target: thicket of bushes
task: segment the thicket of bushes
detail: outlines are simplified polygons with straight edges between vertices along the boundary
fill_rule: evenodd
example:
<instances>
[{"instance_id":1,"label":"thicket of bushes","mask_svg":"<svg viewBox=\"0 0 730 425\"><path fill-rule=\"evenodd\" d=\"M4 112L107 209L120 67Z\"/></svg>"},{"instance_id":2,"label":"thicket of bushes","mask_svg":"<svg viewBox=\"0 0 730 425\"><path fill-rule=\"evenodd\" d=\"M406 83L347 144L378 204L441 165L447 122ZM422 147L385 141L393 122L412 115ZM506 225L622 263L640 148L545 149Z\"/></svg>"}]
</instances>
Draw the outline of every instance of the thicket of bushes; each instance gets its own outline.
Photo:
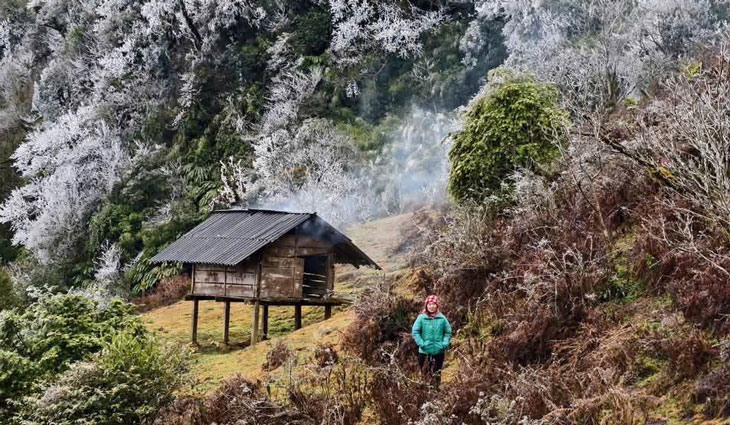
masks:
<instances>
[{"instance_id":1,"label":"thicket of bushes","mask_svg":"<svg viewBox=\"0 0 730 425\"><path fill-rule=\"evenodd\" d=\"M42 299L25 312L14 310L0 312L0 415L7 424L61 424L90 422L111 424L148 423L154 419L160 407L170 402L174 391L187 379L187 357L183 350L160 347L157 341L149 335L131 306L117 299L103 306L83 295L56 295Z\"/></svg>"}]
</instances>

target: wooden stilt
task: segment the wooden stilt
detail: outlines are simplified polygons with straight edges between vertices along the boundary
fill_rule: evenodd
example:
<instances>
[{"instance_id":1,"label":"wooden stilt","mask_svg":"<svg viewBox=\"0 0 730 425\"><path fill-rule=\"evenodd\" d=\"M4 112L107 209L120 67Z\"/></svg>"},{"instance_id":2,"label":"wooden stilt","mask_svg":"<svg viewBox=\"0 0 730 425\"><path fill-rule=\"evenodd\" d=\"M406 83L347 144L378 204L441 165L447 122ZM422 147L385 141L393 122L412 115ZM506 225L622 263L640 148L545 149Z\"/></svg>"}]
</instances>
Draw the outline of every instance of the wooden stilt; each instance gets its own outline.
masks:
<instances>
[{"instance_id":1,"label":"wooden stilt","mask_svg":"<svg viewBox=\"0 0 730 425\"><path fill-rule=\"evenodd\" d=\"M223 341L226 346L229 342L229 334L230 312L230 305L231 307L230 301L224 301L223 328Z\"/></svg>"},{"instance_id":2,"label":"wooden stilt","mask_svg":"<svg viewBox=\"0 0 730 425\"><path fill-rule=\"evenodd\" d=\"M331 317L332 307L331 305L327 305L325 306L324 315L324 319L326 320L330 318Z\"/></svg>"},{"instance_id":3,"label":"wooden stilt","mask_svg":"<svg viewBox=\"0 0 730 425\"><path fill-rule=\"evenodd\" d=\"M302 308L301 304L296 304L295 307L295 330L300 329L302 326L302 312L301 308Z\"/></svg>"},{"instance_id":4,"label":"wooden stilt","mask_svg":"<svg viewBox=\"0 0 730 425\"><path fill-rule=\"evenodd\" d=\"M257 299L254 303L253 320L253 325L251 337L251 345L255 345L258 341L259 321L259 302Z\"/></svg>"},{"instance_id":5,"label":"wooden stilt","mask_svg":"<svg viewBox=\"0 0 730 425\"><path fill-rule=\"evenodd\" d=\"M268 340L268 323L269 311L269 307L268 303L263 305L262 318L262 336L264 340Z\"/></svg>"},{"instance_id":6,"label":"wooden stilt","mask_svg":"<svg viewBox=\"0 0 730 425\"><path fill-rule=\"evenodd\" d=\"M192 323L191 324L191 339L193 344L197 344L197 333L198 319L199 303L199 299L194 299L193 302Z\"/></svg>"}]
</instances>

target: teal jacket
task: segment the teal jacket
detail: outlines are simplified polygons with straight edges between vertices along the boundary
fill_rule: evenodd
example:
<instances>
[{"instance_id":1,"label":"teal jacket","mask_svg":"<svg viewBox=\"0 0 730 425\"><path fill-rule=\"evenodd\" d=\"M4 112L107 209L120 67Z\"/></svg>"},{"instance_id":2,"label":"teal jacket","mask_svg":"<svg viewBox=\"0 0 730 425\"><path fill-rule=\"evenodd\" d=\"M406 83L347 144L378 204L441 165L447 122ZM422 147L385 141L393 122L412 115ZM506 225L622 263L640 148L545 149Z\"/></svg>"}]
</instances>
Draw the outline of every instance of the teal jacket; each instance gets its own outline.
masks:
<instances>
[{"instance_id":1,"label":"teal jacket","mask_svg":"<svg viewBox=\"0 0 730 425\"><path fill-rule=\"evenodd\" d=\"M412 335L419 348L419 353L432 355L439 354L445 351L450 344L452 331L449 322L443 314L438 313L433 319L426 314L420 314L417 318L413 325L412 331Z\"/></svg>"}]
</instances>

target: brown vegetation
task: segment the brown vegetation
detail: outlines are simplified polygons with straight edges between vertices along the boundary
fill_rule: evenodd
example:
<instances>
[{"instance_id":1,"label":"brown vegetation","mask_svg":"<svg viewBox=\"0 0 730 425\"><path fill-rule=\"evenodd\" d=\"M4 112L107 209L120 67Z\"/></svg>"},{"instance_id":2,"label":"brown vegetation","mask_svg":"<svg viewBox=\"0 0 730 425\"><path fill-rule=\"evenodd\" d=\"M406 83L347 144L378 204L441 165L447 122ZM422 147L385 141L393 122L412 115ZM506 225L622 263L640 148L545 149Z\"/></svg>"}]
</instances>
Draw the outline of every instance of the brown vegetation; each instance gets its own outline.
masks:
<instances>
[{"instance_id":1,"label":"brown vegetation","mask_svg":"<svg viewBox=\"0 0 730 425\"><path fill-rule=\"evenodd\" d=\"M133 299L133 303L138 306L138 311L143 312L156 308L172 304L178 301L190 291L190 281L185 274L163 280L155 287L153 291L148 294Z\"/></svg>"}]
</instances>

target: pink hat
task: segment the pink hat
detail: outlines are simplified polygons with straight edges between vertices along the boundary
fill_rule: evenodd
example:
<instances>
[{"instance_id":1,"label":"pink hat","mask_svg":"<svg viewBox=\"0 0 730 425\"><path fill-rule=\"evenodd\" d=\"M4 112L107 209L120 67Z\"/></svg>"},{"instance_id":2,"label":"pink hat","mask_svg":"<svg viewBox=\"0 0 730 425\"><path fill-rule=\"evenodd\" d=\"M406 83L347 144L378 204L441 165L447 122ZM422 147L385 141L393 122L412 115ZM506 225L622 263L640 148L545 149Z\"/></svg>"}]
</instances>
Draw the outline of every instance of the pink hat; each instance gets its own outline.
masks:
<instances>
[{"instance_id":1,"label":"pink hat","mask_svg":"<svg viewBox=\"0 0 730 425\"><path fill-rule=\"evenodd\" d=\"M434 303L438 305L436 306L440 306L439 300L438 296L434 295L430 295L426 298L425 303L426 307L429 303Z\"/></svg>"}]
</instances>

